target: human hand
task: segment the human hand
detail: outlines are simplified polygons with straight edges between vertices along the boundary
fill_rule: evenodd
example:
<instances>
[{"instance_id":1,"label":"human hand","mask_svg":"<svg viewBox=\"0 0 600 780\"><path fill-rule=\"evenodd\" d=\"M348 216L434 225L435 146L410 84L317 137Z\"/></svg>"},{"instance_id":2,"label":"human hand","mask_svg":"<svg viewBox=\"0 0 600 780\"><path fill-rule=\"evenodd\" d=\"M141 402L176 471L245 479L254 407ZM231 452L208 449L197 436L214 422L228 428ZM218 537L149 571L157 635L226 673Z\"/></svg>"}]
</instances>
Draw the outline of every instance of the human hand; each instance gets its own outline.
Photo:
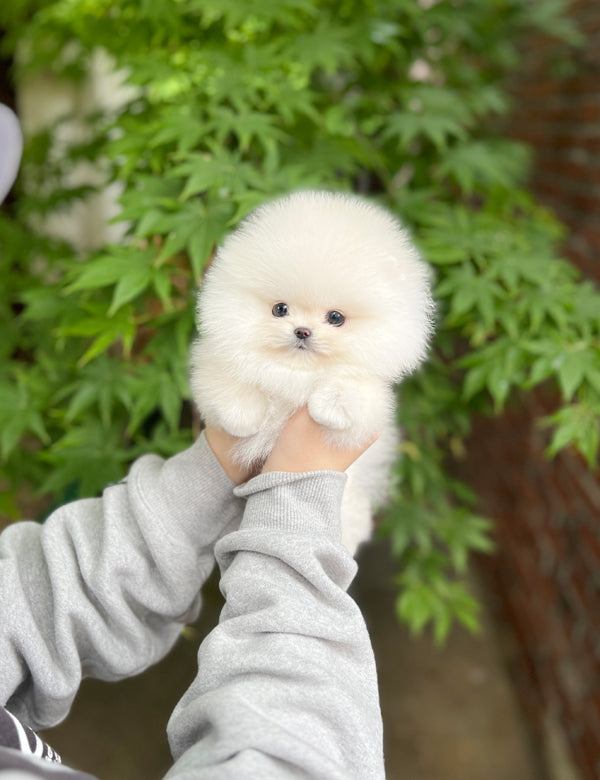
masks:
<instances>
[{"instance_id":1,"label":"human hand","mask_svg":"<svg viewBox=\"0 0 600 780\"><path fill-rule=\"evenodd\" d=\"M238 439L225 430L207 425L206 428L206 437L207 441L219 463L232 482L237 485L241 484L249 479L252 474L250 470L242 466L233 459L232 452L233 448Z\"/></svg>"},{"instance_id":2,"label":"human hand","mask_svg":"<svg viewBox=\"0 0 600 780\"><path fill-rule=\"evenodd\" d=\"M281 471L298 473L317 470L330 470L343 472L378 438L378 434L360 446L341 448L328 441L323 428L309 416L307 408L303 407L290 418L279 436L273 449L262 468L262 472Z\"/></svg>"}]
</instances>

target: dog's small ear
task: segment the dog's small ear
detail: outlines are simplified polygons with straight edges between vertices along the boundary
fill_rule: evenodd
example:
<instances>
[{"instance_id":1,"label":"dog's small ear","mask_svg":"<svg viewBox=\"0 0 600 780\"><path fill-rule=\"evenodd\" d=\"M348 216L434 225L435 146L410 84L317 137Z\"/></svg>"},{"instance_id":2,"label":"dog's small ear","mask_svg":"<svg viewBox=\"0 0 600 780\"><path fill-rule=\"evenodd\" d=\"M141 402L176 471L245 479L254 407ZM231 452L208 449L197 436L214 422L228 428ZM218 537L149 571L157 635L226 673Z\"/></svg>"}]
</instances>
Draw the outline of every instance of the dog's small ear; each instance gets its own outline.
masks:
<instances>
[{"instance_id":1,"label":"dog's small ear","mask_svg":"<svg viewBox=\"0 0 600 780\"><path fill-rule=\"evenodd\" d=\"M399 282L405 281L407 278L407 274L403 270L399 258L391 254L386 254L383 258L383 263L391 278Z\"/></svg>"}]
</instances>

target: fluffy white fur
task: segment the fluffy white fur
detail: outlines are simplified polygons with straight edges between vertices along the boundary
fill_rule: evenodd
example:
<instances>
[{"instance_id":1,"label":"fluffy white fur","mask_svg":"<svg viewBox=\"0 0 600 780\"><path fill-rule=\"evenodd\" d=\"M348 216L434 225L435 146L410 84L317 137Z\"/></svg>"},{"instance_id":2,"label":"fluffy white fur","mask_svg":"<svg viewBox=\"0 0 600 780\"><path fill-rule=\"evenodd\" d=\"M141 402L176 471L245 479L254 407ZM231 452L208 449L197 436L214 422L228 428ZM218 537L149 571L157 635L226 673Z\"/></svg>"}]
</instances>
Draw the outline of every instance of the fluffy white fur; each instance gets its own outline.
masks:
<instances>
[{"instance_id":1,"label":"fluffy white fur","mask_svg":"<svg viewBox=\"0 0 600 780\"><path fill-rule=\"evenodd\" d=\"M433 305L430 293L430 273L412 245L406 232L390 214L362 198L341 194L308 191L295 193L258 208L225 240L208 271L198 299L199 337L192 349L192 392L204 420L241 438L234 456L248 465L265 459L286 420L294 410L307 403L310 415L326 428L331 439L339 445L359 443L381 430L381 438L351 467L343 507L343 541L352 552L371 532L371 506L384 497L390 466L396 456L393 384L414 370L425 357L432 325ZM330 324L326 316L333 310L346 317L341 327ZM272 307L285 302L288 314L275 317ZM298 338L296 329L311 331L308 337Z\"/></svg>"}]
</instances>

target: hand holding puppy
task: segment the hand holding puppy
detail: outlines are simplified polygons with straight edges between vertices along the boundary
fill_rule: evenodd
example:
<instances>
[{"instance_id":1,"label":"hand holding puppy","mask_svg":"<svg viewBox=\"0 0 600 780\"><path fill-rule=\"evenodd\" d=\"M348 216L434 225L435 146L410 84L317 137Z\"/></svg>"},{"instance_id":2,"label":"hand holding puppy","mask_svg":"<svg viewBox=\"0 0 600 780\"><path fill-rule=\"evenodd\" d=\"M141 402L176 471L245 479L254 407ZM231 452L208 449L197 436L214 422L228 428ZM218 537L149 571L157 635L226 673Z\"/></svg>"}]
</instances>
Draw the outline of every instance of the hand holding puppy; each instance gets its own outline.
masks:
<instances>
[{"instance_id":1,"label":"hand holding puppy","mask_svg":"<svg viewBox=\"0 0 600 780\"><path fill-rule=\"evenodd\" d=\"M302 407L289 419L277 440L263 467L261 472L280 471L299 473L320 470L345 472L376 439L378 435L361 445L343 448L331 443L321 427L310 415L306 407Z\"/></svg>"},{"instance_id":2,"label":"hand holding puppy","mask_svg":"<svg viewBox=\"0 0 600 780\"><path fill-rule=\"evenodd\" d=\"M363 452L375 441L378 436L358 447L341 448L331 443L324 433L322 427L315 422L308 412L307 407L302 407L287 422L262 468L262 472L279 471L298 473L321 470L345 472ZM237 439L222 429L206 426L206 436L209 444L221 466L233 482L238 485L253 476L252 471L239 465L232 454Z\"/></svg>"}]
</instances>

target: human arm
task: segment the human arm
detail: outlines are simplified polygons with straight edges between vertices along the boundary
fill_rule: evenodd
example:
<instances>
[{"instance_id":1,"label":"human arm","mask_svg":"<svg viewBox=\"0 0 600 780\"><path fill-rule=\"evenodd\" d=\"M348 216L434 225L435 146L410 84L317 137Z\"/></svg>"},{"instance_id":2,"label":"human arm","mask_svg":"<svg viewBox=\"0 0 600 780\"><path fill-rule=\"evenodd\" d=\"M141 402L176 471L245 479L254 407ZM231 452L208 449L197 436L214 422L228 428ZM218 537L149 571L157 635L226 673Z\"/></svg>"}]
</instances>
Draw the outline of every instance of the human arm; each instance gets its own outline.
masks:
<instances>
[{"instance_id":1,"label":"human arm","mask_svg":"<svg viewBox=\"0 0 600 780\"><path fill-rule=\"evenodd\" d=\"M213 543L242 516L242 502L232 494L234 485L215 458L203 434L192 447L166 461L154 455L143 456L132 467L125 482L107 488L100 499L84 499L61 507L42 525L31 522L13 523L0 536L0 703L35 729L54 725L66 715L83 676L114 680L136 674L163 657L175 642L184 624L194 619L200 608L199 591L214 565Z\"/></svg>"},{"instance_id":2,"label":"human arm","mask_svg":"<svg viewBox=\"0 0 600 780\"><path fill-rule=\"evenodd\" d=\"M382 732L375 666L369 637L359 609L346 591L356 571L356 564L342 546L339 511L346 478L323 453L322 441L311 455L310 450L315 442L311 423L301 414L284 433L290 434L284 448L274 450L276 470L263 473L235 491L248 500L240 529L222 538L215 549L222 574L221 587L227 601L218 627L205 639L198 654L198 676L173 713L167 732L176 762L167 779L260 777L265 779L298 776L321 778L384 778ZM327 463L330 470L305 471L311 463ZM303 473L285 471L288 464Z\"/></svg>"},{"instance_id":3,"label":"human arm","mask_svg":"<svg viewBox=\"0 0 600 780\"><path fill-rule=\"evenodd\" d=\"M0 205L11 188L17 176L23 148L23 138L18 118L7 106L0 103Z\"/></svg>"}]
</instances>

